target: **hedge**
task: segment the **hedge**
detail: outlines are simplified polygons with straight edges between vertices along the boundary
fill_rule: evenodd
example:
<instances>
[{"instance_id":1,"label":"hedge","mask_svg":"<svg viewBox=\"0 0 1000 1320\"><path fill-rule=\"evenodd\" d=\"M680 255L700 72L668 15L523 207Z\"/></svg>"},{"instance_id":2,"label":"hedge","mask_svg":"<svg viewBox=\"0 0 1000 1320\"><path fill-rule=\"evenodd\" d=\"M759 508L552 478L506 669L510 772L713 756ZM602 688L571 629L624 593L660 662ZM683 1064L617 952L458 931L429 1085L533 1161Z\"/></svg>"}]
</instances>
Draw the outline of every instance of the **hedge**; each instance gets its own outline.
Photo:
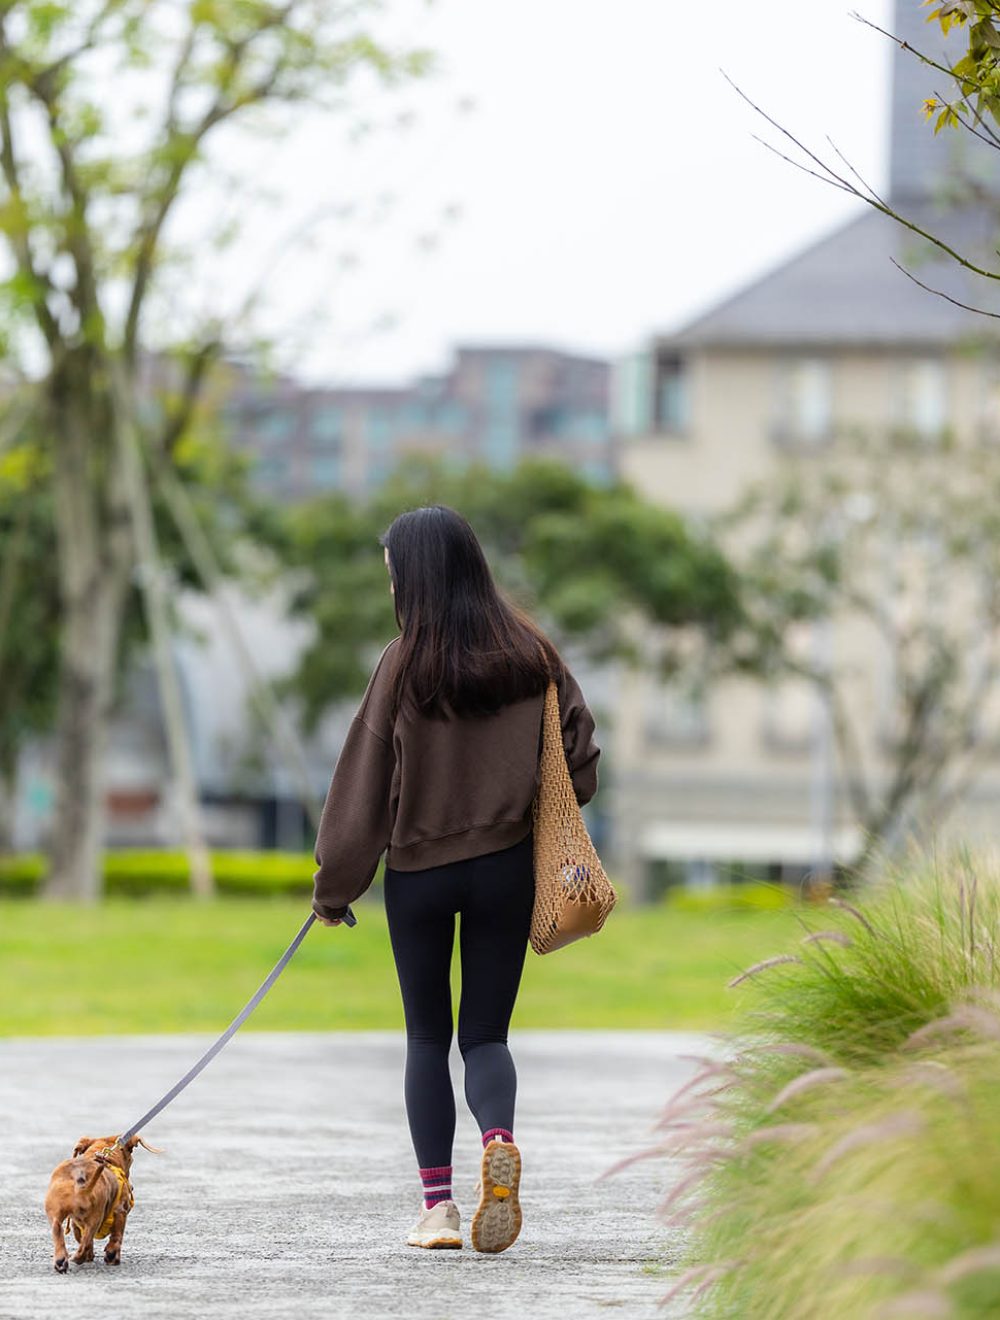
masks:
<instances>
[{"instance_id":1,"label":"hedge","mask_svg":"<svg viewBox=\"0 0 1000 1320\"><path fill-rule=\"evenodd\" d=\"M316 867L311 854L278 852L220 852L211 854L216 888L219 896L307 896L312 894L312 877ZM169 894L187 895L191 893L186 854L175 851L120 850L106 852L103 863L104 894L115 897L138 897ZM0 897L39 897L47 867L46 859L40 854L0 855Z\"/></svg>"}]
</instances>

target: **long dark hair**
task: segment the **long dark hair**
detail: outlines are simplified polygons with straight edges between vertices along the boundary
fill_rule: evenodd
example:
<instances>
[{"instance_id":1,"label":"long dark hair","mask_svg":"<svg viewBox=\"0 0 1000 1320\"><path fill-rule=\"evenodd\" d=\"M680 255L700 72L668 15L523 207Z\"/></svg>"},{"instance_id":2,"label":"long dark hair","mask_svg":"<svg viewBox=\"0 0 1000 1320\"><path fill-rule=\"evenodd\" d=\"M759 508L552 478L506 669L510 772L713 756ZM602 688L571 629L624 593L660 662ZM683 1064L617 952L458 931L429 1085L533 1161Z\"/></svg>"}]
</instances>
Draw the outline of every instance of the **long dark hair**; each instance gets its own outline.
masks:
<instances>
[{"instance_id":1,"label":"long dark hair","mask_svg":"<svg viewBox=\"0 0 1000 1320\"><path fill-rule=\"evenodd\" d=\"M495 584L480 543L467 520L448 506L434 505L400 513L379 540L387 550L397 619L401 634L392 700L397 712L406 689L421 713L433 717L489 715L508 703L543 692L550 677L557 680L563 669L557 650L526 612L505 597Z\"/></svg>"}]
</instances>

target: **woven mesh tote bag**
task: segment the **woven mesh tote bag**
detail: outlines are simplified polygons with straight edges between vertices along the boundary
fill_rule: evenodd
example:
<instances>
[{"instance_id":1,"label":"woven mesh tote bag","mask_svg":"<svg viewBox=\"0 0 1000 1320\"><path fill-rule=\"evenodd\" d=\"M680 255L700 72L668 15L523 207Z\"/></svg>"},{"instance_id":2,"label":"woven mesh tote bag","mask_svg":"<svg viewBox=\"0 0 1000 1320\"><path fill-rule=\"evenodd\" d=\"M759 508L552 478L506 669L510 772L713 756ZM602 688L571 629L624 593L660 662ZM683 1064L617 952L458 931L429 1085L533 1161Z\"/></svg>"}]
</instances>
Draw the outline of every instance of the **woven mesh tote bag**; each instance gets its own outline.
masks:
<instances>
[{"instance_id":1,"label":"woven mesh tote bag","mask_svg":"<svg viewBox=\"0 0 1000 1320\"><path fill-rule=\"evenodd\" d=\"M608 879L587 830L575 795L564 751L556 683L550 681L545 695L539 785L533 805L535 895L529 939L537 954L546 954L600 930L616 901L616 892Z\"/></svg>"}]
</instances>

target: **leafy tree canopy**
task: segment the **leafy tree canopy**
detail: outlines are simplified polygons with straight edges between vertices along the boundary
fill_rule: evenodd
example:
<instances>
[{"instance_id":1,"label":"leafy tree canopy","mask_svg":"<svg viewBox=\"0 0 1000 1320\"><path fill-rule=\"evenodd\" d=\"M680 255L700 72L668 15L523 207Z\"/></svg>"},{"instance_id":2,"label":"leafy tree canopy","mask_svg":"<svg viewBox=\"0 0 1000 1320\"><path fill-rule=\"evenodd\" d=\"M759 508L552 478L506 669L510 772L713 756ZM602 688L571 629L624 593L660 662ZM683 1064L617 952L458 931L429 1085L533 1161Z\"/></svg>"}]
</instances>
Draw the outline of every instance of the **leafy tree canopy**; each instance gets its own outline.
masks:
<instances>
[{"instance_id":1,"label":"leafy tree canopy","mask_svg":"<svg viewBox=\"0 0 1000 1320\"><path fill-rule=\"evenodd\" d=\"M281 532L283 554L299 571L293 609L315 621L316 635L291 683L302 701L307 725L313 726L332 702L359 693L369 676L373 654L397 632L379 535L402 510L433 503L449 504L468 518L483 545L499 584L519 603L536 612L558 640L576 642L593 659L648 660L648 631L673 636L692 632L716 644L737 631L741 618L738 582L727 561L710 539L674 512L647 503L629 486L618 483L606 487L589 482L561 462L529 459L503 474L477 465L459 471L436 461L412 460L364 502L337 493L292 510ZM669 647L657 654L659 666L667 671L678 662L678 651Z\"/></svg>"}]
</instances>

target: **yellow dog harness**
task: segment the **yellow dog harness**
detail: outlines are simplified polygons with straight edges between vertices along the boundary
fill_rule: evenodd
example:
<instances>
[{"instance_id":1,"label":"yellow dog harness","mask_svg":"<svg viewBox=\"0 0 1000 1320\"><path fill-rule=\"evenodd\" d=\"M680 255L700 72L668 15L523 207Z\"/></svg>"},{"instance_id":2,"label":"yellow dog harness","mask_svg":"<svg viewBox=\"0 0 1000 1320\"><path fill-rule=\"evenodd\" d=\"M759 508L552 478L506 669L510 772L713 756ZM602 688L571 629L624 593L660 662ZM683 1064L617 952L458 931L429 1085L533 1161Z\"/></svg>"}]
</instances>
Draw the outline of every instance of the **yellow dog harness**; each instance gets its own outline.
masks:
<instances>
[{"instance_id":1,"label":"yellow dog harness","mask_svg":"<svg viewBox=\"0 0 1000 1320\"><path fill-rule=\"evenodd\" d=\"M103 1166L114 1175L118 1183L116 1194L99 1229L93 1234L96 1241L109 1236L111 1232L115 1213L124 1199L126 1211L130 1211L134 1204L134 1194L125 1172L122 1168L114 1164L108 1163ZM73 1220L73 1227L79 1234L83 1234L83 1227Z\"/></svg>"}]
</instances>

